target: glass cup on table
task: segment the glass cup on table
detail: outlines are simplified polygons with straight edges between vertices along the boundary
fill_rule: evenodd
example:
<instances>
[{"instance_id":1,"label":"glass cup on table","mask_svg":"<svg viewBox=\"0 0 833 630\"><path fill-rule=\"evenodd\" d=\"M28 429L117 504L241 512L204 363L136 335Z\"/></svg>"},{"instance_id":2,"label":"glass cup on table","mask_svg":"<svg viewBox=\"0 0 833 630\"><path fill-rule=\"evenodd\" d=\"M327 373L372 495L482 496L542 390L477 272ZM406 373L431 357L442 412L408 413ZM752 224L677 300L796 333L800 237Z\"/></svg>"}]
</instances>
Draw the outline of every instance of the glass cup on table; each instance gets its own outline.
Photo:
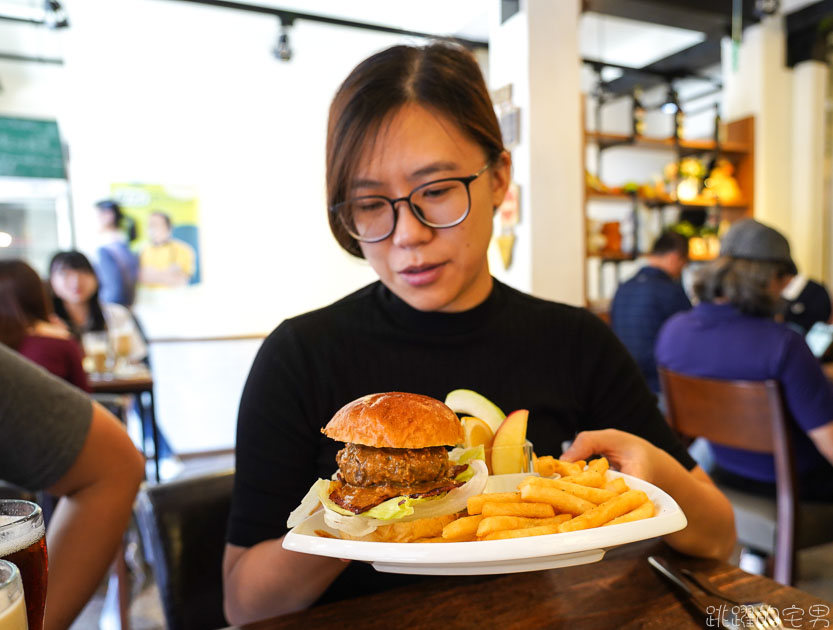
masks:
<instances>
[{"instance_id":1,"label":"glass cup on table","mask_svg":"<svg viewBox=\"0 0 833 630\"><path fill-rule=\"evenodd\" d=\"M0 500L0 558L16 565L19 571L23 586L29 630L42 630L47 587L47 553L43 515L40 506L32 502L21 500Z\"/></svg>"},{"instance_id":2,"label":"glass cup on table","mask_svg":"<svg viewBox=\"0 0 833 630\"><path fill-rule=\"evenodd\" d=\"M28 628L23 588L20 573L17 567L13 563L0 559L0 630L27 630Z\"/></svg>"},{"instance_id":3,"label":"glass cup on table","mask_svg":"<svg viewBox=\"0 0 833 630\"><path fill-rule=\"evenodd\" d=\"M110 345L108 335L106 331L95 331L84 333L81 338L82 344L85 356L85 368L89 372L94 375L102 376L108 373L110 353Z\"/></svg>"},{"instance_id":4,"label":"glass cup on table","mask_svg":"<svg viewBox=\"0 0 833 630\"><path fill-rule=\"evenodd\" d=\"M516 444L501 446L496 446L492 444L491 448L487 450L487 457L489 465L490 474L531 474L535 472L533 457L533 445L528 439L522 444Z\"/></svg>"},{"instance_id":5,"label":"glass cup on table","mask_svg":"<svg viewBox=\"0 0 833 630\"><path fill-rule=\"evenodd\" d=\"M118 374L120 371L124 371L128 364L130 355L132 348L132 336L128 333L119 331L115 331L111 338L115 361L114 364L114 372Z\"/></svg>"}]
</instances>

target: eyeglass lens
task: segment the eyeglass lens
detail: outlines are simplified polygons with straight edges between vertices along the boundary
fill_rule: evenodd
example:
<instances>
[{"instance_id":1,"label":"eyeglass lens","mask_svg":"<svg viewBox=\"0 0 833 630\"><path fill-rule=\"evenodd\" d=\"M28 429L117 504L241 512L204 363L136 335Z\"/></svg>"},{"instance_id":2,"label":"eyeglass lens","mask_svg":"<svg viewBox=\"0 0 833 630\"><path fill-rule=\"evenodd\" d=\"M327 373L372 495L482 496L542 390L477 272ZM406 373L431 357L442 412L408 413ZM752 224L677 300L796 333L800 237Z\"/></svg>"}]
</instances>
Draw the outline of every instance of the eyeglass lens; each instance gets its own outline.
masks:
<instances>
[{"instance_id":1,"label":"eyeglass lens","mask_svg":"<svg viewBox=\"0 0 833 630\"><path fill-rule=\"evenodd\" d=\"M465 216L469 209L469 197L466 184L458 180L448 180L428 183L414 190L410 196L411 205L420 220L431 227L439 228L452 226ZM354 237L368 241L384 238L392 232L395 224L395 210L389 199L379 196L366 196L347 201L339 205L338 210L345 227Z\"/></svg>"}]
</instances>

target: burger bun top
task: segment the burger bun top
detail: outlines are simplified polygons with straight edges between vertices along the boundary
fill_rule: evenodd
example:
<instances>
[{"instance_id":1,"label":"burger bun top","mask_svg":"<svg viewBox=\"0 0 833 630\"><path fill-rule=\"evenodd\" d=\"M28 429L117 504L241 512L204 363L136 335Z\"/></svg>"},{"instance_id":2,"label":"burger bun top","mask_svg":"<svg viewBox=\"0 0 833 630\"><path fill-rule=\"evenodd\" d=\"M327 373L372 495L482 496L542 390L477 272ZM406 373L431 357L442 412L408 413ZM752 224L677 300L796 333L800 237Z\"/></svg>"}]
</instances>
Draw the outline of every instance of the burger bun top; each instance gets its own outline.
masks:
<instances>
[{"instance_id":1,"label":"burger bun top","mask_svg":"<svg viewBox=\"0 0 833 630\"><path fill-rule=\"evenodd\" d=\"M379 448L404 448L411 449L460 444L463 439L462 425L455 413L439 400L423 395L399 392L387 392L367 395L347 404L338 411L321 432L336 441L354 443Z\"/></svg>"}]
</instances>

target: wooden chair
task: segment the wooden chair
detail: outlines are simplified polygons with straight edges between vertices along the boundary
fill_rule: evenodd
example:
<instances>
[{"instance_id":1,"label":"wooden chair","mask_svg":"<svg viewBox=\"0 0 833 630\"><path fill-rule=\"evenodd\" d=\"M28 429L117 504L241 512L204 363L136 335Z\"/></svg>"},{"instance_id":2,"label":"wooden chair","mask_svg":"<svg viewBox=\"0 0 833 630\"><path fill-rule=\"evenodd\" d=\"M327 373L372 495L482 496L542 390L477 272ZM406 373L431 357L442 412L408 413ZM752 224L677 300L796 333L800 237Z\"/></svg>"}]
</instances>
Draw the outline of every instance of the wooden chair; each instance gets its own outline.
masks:
<instances>
[{"instance_id":1,"label":"wooden chair","mask_svg":"<svg viewBox=\"0 0 833 630\"><path fill-rule=\"evenodd\" d=\"M725 487L721 487L733 505L739 542L775 556L773 578L784 584L792 584L795 574L796 550L833 541L833 504L797 502L797 481L788 412L784 406L777 381L734 381L699 378L684 375L659 367L659 375L667 406L667 418L672 427L683 436L704 438L716 444L774 455L777 494L775 500Z\"/></svg>"}]
</instances>

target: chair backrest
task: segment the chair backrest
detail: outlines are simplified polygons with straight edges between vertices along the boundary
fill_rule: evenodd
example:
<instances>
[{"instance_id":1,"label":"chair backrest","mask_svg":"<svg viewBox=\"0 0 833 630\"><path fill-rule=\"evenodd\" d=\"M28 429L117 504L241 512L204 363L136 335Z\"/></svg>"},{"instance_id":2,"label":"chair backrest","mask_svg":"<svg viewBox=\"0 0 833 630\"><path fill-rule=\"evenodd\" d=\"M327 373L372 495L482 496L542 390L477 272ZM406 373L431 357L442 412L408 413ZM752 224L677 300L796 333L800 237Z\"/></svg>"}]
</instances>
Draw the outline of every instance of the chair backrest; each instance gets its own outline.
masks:
<instances>
[{"instance_id":1,"label":"chair backrest","mask_svg":"<svg viewBox=\"0 0 833 630\"><path fill-rule=\"evenodd\" d=\"M760 381L722 380L688 376L659 367L660 382L666 399L668 421L677 432L688 437L702 437L714 443L730 447L773 454L775 466L777 514L774 578L785 584L791 583L795 564L795 543L797 486L791 436L788 429L787 414L782 399L778 382L773 380Z\"/></svg>"},{"instance_id":2,"label":"chair backrest","mask_svg":"<svg viewBox=\"0 0 833 630\"><path fill-rule=\"evenodd\" d=\"M137 501L137 519L145 546L149 549L155 578L159 589L168 628L172 630L209 630L227 626L222 609L222 562L234 475L233 469L162 484L145 486L139 494Z\"/></svg>"}]
</instances>

